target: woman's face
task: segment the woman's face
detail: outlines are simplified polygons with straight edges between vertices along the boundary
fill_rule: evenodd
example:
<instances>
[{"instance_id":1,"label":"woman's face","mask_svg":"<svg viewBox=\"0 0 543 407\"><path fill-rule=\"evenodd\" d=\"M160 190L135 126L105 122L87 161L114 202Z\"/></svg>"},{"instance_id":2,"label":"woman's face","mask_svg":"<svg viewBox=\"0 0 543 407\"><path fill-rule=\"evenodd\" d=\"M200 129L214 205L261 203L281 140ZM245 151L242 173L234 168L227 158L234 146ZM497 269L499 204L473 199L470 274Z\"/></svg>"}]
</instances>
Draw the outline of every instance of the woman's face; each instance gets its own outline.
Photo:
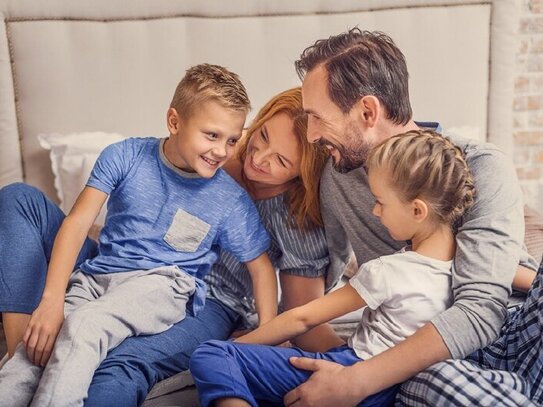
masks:
<instances>
[{"instance_id":1,"label":"woman's face","mask_svg":"<svg viewBox=\"0 0 543 407\"><path fill-rule=\"evenodd\" d=\"M272 185L282 185L287 183L300 175L301 147L294 132L292 119L285 113L279 113L273 116L260 127L254 131L248 144L246 158L243 166L245 175L251 181Z\"/></svg>"}]
</instances>

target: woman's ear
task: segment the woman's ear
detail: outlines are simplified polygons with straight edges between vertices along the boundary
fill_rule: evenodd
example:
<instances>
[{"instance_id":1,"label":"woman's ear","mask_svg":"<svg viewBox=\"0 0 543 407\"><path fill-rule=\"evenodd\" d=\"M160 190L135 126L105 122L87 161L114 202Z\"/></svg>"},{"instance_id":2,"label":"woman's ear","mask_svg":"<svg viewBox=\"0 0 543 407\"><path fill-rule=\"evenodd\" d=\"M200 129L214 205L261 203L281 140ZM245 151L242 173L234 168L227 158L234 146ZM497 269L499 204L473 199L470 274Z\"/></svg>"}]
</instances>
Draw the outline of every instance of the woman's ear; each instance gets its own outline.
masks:
<instances>
[{"instance_id":1,"label":"woman's ear","mask_svg":"<svg viewBox=\"0 0 543 407\"><path fill-rule=\"evenodd\" d=\"M419 223L423 221L427 218L429 213L429 209L427 203L423 200L418 198L414 200L413 199L412 206L413 214L415 221Z\"/></svg>"},{"instance_id":2,"label":"woman's ear","mask_svg":"<svg viewBox=\"0 0 543 407\"><path fill-rule=\"evenodd\" d=\"M173 135L178 133L179 127L180 119L178 114L175 108L170 107L167 112L167 125L169 132Z\"/></svg>"},{"instance_id":3,"label":"woman's ear","mask_svg":"<svg viewBox=\"0 0 543 407\"><path fill-rule=\"evenodd\" d=\"M381 112L381 105L377 97L372 95L368 95L361 98L355 105L357 109L358 120L362 122L363 126L367 128L374 128L380 116Z\"/></svg>"}]
</instances>

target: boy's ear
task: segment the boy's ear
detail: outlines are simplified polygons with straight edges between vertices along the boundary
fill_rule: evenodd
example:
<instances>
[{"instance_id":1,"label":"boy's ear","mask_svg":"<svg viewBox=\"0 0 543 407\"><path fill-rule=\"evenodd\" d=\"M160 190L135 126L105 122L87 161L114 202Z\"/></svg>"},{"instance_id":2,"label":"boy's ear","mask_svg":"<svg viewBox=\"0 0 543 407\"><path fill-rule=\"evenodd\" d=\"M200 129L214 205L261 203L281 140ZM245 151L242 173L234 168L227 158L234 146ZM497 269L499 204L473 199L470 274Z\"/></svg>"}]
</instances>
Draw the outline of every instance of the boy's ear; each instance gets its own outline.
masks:
<instances>
[{"instance_id":1,"label":"boy's ear","mask_svg":"<svg viewBox=\"0 0 543 407\"><path fill-rule=\"evenodd\" d=\"M366 128L373 128L376 124L381 113L381 105L378 98L372 95L368 95L361 98L354 106L358 111L354 113L358 116L358 118Z\"/></svg>"},{"instance_id":2,"label":"boy's ear","mask_svg":"<svg viewBox=\"0 0 543 407\"><path fill-rule=\"evenodd\" d=\"M180 120L179 114L177 112L175 108L170 107L167 112L167 126L170 133L171 134L177 134L179 128Z\"/></svg>"},{"instance_id":3,"label":"boy's ear","mask_svg":"<svg viewBox=\"0 0 543 407\"><path fill-rule=\"evenodd\" d=\"M412 206L413 214L415 221L419 223L423 221L427 218L429 213L429 209L427 204L424 200L416 198L412 203Z\"/></svg>"}]
</instances>

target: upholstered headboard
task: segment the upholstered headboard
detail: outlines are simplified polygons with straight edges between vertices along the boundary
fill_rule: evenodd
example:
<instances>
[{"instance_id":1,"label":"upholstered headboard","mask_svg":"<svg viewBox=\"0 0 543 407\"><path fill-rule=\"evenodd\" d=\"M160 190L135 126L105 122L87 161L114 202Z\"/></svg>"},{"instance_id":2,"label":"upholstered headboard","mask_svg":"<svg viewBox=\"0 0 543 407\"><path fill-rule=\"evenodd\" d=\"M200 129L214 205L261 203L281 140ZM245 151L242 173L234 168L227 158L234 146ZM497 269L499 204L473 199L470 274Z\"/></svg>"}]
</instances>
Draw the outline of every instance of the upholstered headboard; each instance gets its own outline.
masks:
<instances>
[{"instance_id":1,"label":"upholstered headboard","mask_svg":"<svg viewBox=\"0 0 543 407\"><path fill-rule=\"evenodd\" d=\"M315 41L357 25L364 29L385 31L391 35L405 53L411 75L410 87L416 120L438 120L446 127L463 128L508 150L511 144L513 71L519 1L393 0L227 0L92 0L0 0L0 9L4 22L0 36L0 186L16 181L24 180L43 189L51 196L55 197L48 153L39 146L36 136L40 133L65 133L91 131L117 132L126 135L166 135L165 113L176 84L189 66L203 62L222 64L237 72L247 86L255 112L273 93L300 83L292 65L303 49Z\"/></svg>"}]
</instances>

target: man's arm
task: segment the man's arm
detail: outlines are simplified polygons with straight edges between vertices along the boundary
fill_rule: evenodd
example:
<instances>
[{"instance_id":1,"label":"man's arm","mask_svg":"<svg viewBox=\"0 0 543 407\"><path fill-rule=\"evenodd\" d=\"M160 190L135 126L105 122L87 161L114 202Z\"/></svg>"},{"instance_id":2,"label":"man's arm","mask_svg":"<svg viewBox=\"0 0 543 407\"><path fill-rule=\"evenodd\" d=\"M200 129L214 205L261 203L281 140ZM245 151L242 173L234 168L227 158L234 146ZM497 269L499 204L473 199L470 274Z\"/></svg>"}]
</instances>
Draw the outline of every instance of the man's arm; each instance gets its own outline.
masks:
<instances>
[{"instance_id":1,"label":"man's arm","mask_svg":"<svg viewBox=\"0 0 543 407\"><path fill-rule=\"evenodd\" d=\"M511 285L520 260L524 230L524 226L522 194L513 165L507 157L498 150L487 149L467 159L474 177L476 192L475 203L466 213L456 238L457 246L452 277L454 303L452 307L432 320L453 358L462 358L476 350L493 342L497 337L507 313L507 303L511 290Z\"/></svg>"},{"instance_id":2,"label":"man's arm","mask_svg":"<svg viewBox=\"0 0 543 407\"><path fill-rule=\"evenodd\" d=\"M453 272L454 305L403 342L365 362L347 368L331 363L301 359L294 366L304 369L309 368L315 372L306 383L286 395L285 400L287 405L295 399L300 399L300 406L313 405L312 401L319 400L319 405L349 405L392 385L406 380L433 364L451 357L461 358L495 340L506 316L507 301L514 275L519 263L524 231L522 195L513 165L504 154L496 150L488 150L468 160L475 180L476 193L475 204L464 216L464 222L457 235L457 250ZM337 385L339 378L345 379L341 387L324 386L325 378Z\"/></svg>"},{"instance_id":3,"label":"man's arm","mask_svg":"<svg viewBox=\"0 0 543 407\"><path fill-rule=\"evenodd\" d=\"M450 354L435 327L429 323L420 329L413 335L401 343L374 357L347 367L328 361L305 358L292 358L291 363L297 368L314 372L306 382L290 392L284 397L285 406L295 405L297 407L316 406L348 406L355 405L365 398L394 384L403 382L434 363L450 358Z\"/></svg>"}]
</instances>

